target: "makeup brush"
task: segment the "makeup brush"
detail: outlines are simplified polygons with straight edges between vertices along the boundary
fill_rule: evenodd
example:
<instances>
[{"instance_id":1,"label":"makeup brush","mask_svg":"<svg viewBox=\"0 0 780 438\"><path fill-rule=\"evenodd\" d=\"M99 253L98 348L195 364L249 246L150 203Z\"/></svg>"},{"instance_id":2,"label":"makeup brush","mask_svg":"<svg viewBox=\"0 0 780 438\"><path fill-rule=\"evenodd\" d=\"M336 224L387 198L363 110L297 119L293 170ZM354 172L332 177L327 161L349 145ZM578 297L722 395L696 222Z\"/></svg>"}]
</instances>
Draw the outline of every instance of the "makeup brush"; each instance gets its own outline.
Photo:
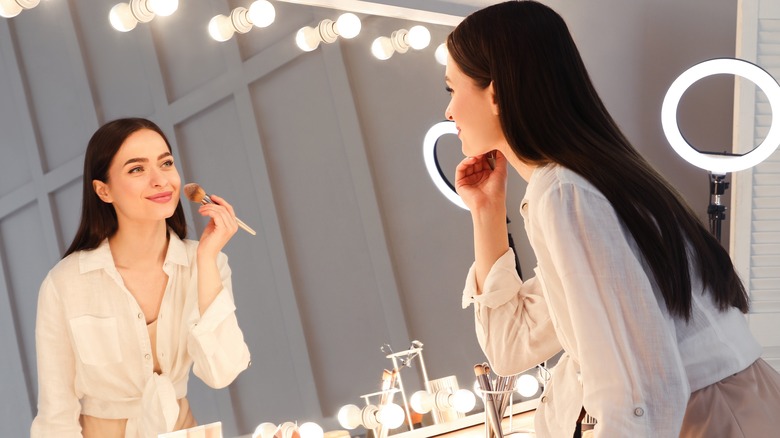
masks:
<instances>
[{"instance_id":1,"label":"makeup brush","mask_svg":"<svg viewBox=\"0 0 780 438\"><path fill-rule=\"evenodd\" d=\"M187 198L194 203L207 204L213 203L202 187L195 183L189 183L184 186L183 190ZM237 224L244 230L252 235L256 235L256 232L242 221L236 217Z\"/></svg>"}]
</instances>

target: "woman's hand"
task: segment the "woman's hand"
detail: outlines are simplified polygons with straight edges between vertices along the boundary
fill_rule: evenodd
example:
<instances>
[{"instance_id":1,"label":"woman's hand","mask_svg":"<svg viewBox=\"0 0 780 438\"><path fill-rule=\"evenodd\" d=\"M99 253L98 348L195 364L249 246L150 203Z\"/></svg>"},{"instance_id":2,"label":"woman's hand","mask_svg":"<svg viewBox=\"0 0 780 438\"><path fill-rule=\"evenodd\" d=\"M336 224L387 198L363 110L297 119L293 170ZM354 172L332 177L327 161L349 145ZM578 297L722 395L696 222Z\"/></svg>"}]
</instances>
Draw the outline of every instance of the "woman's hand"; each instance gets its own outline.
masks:
<instances>
[{"instance_id":1,"label":"woman's hand","mask_svg":"<svg viewBox=\"0 0 780 438\"><path fill-rule=\"evenodd\" d=\"M505 156L499 151L495 149L495 167L491 169L488 154L463 159L456 169L456 190L472 213L486 209L498 208L505 210L507 171L507 162Z\"/></svg>"},{"instance_id":2,"label":"woman's hand","mask_svg":"<svg viewBox=\"0 0 780 438\"><path fill-rule=\"evenodd\" d=\"M493 265L508 249L506 217L506 197L507 161L505 157L500 151L495 150L495 163L492 170L487 153L480 156L464 158L456 169L456 190L471 211L474 230L475 274L478 295L482 293L485 278Z\"/></svg>"},{"instance_id":3,"label":"woman's hand","mask_svg":"<svg viewBox=\"0 0 780 438\"><path fill-rule=\"evenodd\" d=\"M233 208L229 203L222 198L216 195L209 195L213 203L201 205L198 211L203 217L210 217L210 221L205 228L199 240L198 251L198 256L211 256L215 257L221 251L237 230L238 226Z\"/></svg>"}]
</instances>

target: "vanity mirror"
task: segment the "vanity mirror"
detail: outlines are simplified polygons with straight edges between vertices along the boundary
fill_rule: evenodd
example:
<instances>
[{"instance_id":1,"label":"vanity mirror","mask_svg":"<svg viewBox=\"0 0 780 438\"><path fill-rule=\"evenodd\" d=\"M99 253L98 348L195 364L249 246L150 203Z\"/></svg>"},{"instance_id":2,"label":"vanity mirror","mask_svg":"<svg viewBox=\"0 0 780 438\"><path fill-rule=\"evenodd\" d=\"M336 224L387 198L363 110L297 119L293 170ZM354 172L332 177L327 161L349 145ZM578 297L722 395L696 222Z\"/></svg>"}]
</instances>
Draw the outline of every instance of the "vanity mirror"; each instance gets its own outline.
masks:
<instances>
[{"instance_id":1,"label":"vanity mirror","mask_svg":"<svg viewBox=\"0 0 780 438\"><path fill-rule=\"evenodd\" d=\"M327 430L336 429L338 409L377 389L388 360L378 347L386 343L402 350L414 339L425 341L425 361L430 380L456 375L460 386L471 389L474 364L485 361L475 338L472 310L461 310L461 289L472 258L470 215L447 200L431 181L423 160L422 141L429 128L442 120L449 97L444 89L444 68L435 60L435 50L462 16L493 1L479 0L269 0L275 11L274 22L218 42L207 32L210 19L253 3L235 0L181 0L176 11L120 32L112 27L108 14L118 1L81 0L72 2L46 1L12 18L0 18L0 259L0 329L7 386L0 430L1 436L26 436L36 408L35 308L41 279L62 254L77 229L83 154L89 135L104 122L133 114L156 121L169 136L184 182L197 182L229 200L257 236L239 232L228 246L238 318L252 354L252 365L228 389L208 390L195 376L190 380L189 399L199 424L221 421L225 437L250 434L261 422L314 421ZM683 191L698 212L706 210L699 176L667 147L660 128L660 105L668 84L694 60L733 55L736 7L730 0L688 2L599 0L585 4L549 0L570 24L597 88L631 140ZM707 98L708 112L680 122L685 134L716 138L730 135L730 95L694 90L685 99ZM347 11L361 19L360 33L303 52L294 41L300 29L336 20ZM370 53L374 39L424 24L430 33L429 46L379 60ZM509 217L523 273L533 272L534 262L518 211L525 187L519 177L510 179ZM450 179L461 156L459 142L451 135L442 138L436 155ZM192 239L198 236L205 223L183 199ZM418 379L409 378L410 395L422 387ZM693 139L695 145L715 142Z\"/></svg>"}]
</instances>

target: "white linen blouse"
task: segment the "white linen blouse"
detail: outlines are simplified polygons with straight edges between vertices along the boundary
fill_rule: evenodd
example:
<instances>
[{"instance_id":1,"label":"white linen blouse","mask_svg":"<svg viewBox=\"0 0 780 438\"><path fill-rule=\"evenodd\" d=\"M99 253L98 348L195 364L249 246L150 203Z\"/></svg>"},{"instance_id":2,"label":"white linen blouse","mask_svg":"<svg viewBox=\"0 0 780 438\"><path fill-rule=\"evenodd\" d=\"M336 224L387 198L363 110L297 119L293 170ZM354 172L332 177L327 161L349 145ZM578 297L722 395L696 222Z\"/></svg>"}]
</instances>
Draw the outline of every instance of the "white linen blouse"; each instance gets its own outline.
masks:
<instances>
[{"instance_id":1,"label":"white linen blouse","mask_svg":"<svg viewBox=\"0 0 780 438\"><path fill-rule=\"evenodd\" d=\"M691 270L692 316L689 322L669 314L660 291L635 242L606 198L583 177L559 165L550 164L534 170L521 205L525 228L537 259L535 277L523 282L517 274L511 248L495 263L485 280L482 293L477 295L474 267L470 269L463 294L463 308L474 303L476 336L494 371L502 375L518 374L550 358L562 348L564 352L545 388L534 420L538 437L572 437L581 408L597 419L595 437L678 437L690 393L746 368L760 356L761 348L752 335L743 314L735 308L720 313L693 266Z\"/></svg>"},{"instance_id":2,"label":"white linen blouse","mask_svg":"<svg viewBox=\"0 0 780 438\"><path fill-rule=\"evenodd\" d=\"M168 278L158 317L157 351L161 374L156 374L145 316L135 299L126 288L115 266L107 239L95 250L76 252L63 259L48 274L40 287L36 325L36 342L38 369L38 413L31 426L31 437L81 437L79 414L116 420L127 418L126 438L155 436L172 429L178 415L178 400L186 396L190 368L194 365L193 373L211 387L222 388L231 383L250 364L250 354L236 319L231 282L231 272L224 252L217 257L223 288L201 316L198 305L196 254L198 242L180 239L171 231L163 269Z\"/></svg>"}]
</instances>

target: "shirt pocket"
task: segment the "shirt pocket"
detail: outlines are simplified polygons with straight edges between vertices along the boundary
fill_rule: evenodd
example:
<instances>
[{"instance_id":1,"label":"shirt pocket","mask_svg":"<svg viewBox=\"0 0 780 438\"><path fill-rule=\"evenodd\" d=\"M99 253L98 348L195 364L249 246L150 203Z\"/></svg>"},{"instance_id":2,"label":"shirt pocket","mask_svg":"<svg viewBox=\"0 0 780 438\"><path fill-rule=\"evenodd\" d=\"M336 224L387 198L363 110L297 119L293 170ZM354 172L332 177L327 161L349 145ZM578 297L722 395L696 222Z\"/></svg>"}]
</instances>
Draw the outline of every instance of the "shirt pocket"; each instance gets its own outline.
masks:
<instances>
[{"instance_id":1,"label":"shirt pocket","mask_svg":"<svg viewBox=\"0 0 780 438\"><path fill-rule=\"evenodd\" d=\"M85 365L102 366L117 363L122 361L116 317L100 317L89 315L85 315L68 320L70 325L76 347L80 359Z\"/></svg>"}]
</instances>

